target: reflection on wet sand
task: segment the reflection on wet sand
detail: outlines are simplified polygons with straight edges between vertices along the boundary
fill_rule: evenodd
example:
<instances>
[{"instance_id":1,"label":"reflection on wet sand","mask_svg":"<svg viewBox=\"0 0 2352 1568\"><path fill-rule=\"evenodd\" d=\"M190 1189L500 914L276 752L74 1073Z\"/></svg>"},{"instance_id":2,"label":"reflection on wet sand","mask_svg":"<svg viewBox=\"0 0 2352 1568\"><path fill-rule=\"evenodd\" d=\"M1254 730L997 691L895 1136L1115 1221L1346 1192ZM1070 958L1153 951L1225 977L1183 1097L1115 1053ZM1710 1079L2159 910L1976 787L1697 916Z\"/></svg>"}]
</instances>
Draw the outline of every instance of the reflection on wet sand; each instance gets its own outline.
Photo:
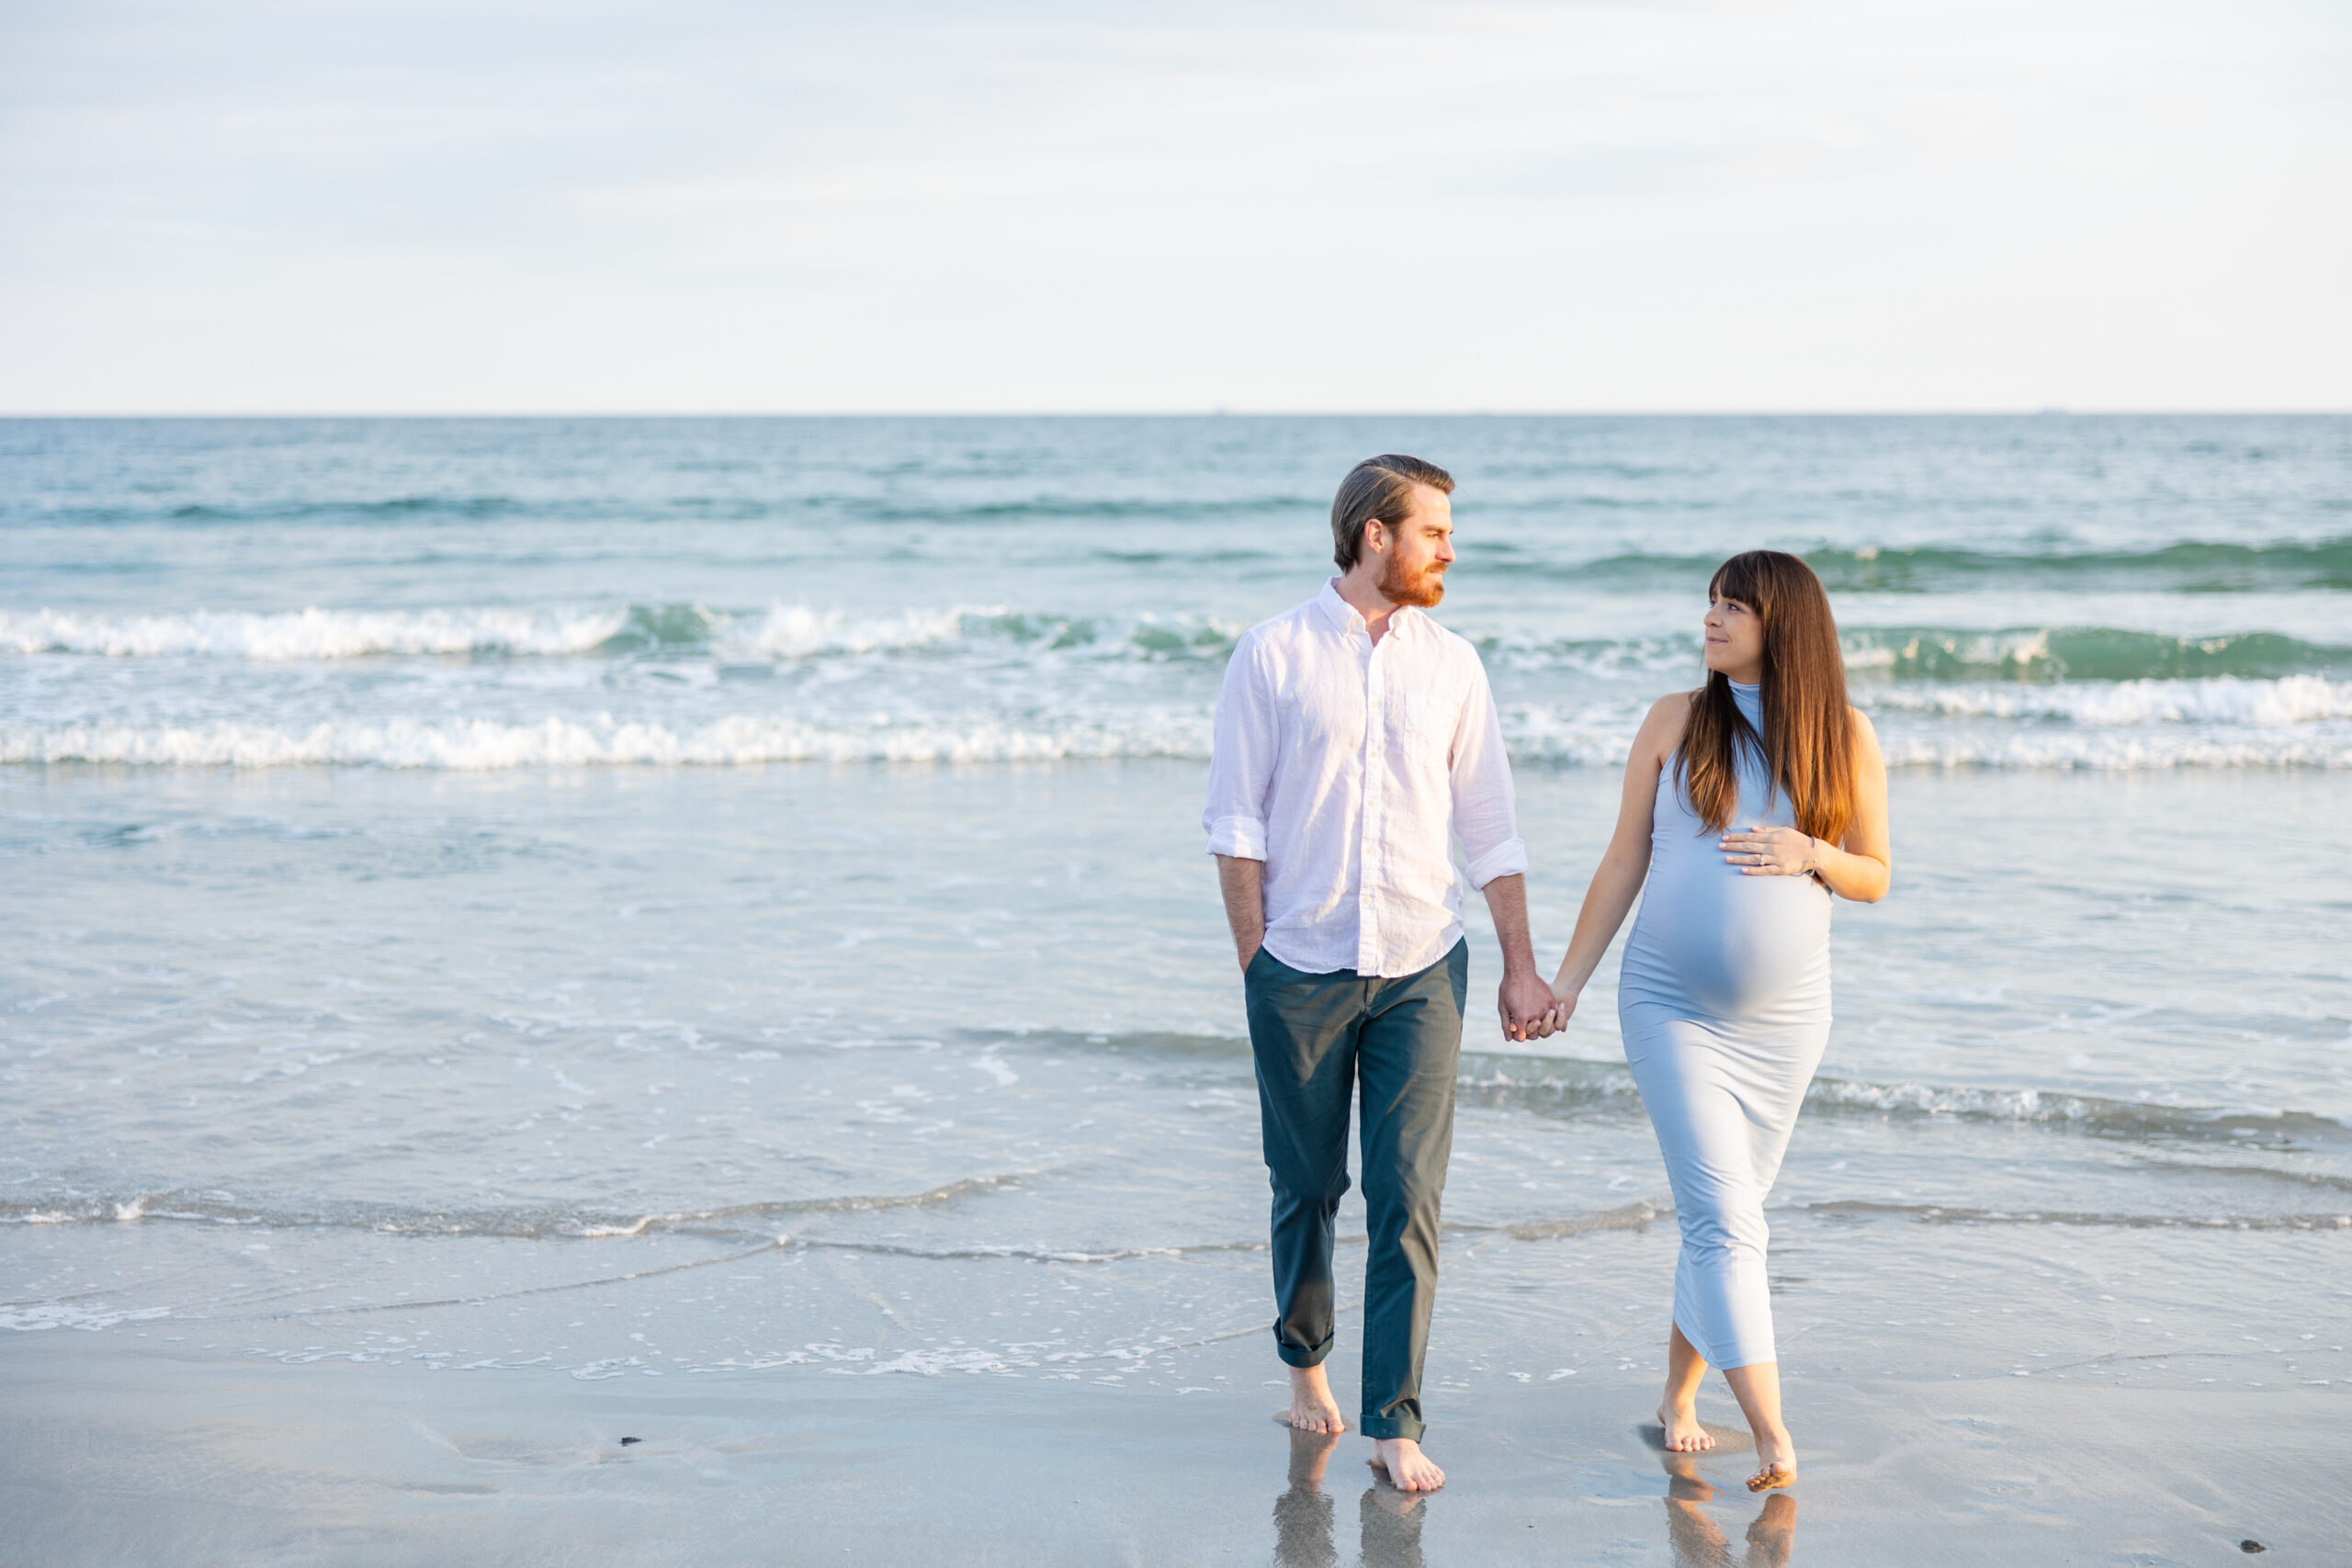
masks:
<instances>
[{"instance_id":1,"label":"reflection on wet sand","mask_svg":"<svg viewBox=\"0 0 2352 1568\"><path fill-rule=\"evenodd\" d=\"M1715 1501L1718 1491L1698 1473L1697 1455L1668 1452L1659 1456L1670 1479L1666 1500L1668 1532L1677 1568L1734 1568L1730 1543L1703 1505ZM1787 1568L1792 1553L1796 1509L1795 1499L1785 1492L1773 1492L1746 1532L1747 1546L1741 1568Z\"/></svg>"},{"instance_id":2,"label":"reflection on wet sand","mask_svg":"<svg viewBox=\"0 0 2352 1568\"><path fill-rule=\"evenodd\" d=\"M1288 1488L1274 1502L1275 1562L1279 1568L1336 1568L1339 1559L1334 1538L1334 1506L1321 1489L1329 1461L1340 1439L1335 1435L1291 1431ZM1390 1484L1375 1470L1374 1480L1359 1499L1361 1560L1365 1568L1424 1568L1421 1536L1429 1495L1402 1492Z\"/></svg>"},{"instance_id":3,"label":"reflection on wet sand","mask_svg":"<svg viewBox=\"0 0 2352 1568\"><path fill-rule=\"evenodd\" d=\"M1275 1562L1281 1568L1336 1568L1337 1555L1333 1539L1333 1502L1320 1490L1329 1461L1340 1439L1336 1435L1291 1430L1288 1489L1275 1500L1273 1510L1276 1535Z\"/></svg>"},{"instance_id":4,"label":"reflection on wet sand","mask_svg":"<svg viewBox=\"0 0 2352 1568\"><path fill-rule=\"evenodd\" d=\"M1421 1536L1430 1494L1404 1492L1390 1484L1383 1474L1360 1497L1360 1550L1363 1568L1424 1568Z\"/></svg>"}]
</instances>

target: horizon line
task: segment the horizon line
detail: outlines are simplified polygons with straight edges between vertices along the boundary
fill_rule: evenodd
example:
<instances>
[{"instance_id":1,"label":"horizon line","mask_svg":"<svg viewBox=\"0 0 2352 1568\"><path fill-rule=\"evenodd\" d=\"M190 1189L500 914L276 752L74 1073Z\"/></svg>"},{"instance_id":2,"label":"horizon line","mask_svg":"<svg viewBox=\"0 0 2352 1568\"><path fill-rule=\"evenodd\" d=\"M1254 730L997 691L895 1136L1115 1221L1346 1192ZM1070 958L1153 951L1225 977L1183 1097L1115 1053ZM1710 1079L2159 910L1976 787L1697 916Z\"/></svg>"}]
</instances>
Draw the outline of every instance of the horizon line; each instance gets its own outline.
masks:
<instances>
[{"instance_id":1,"label":"horizon line","mask_svg":"<svg viewBox=\"0 0 2352 1568\"><path fill-rule=\"evenodd\" d=\"M1164 419L1270 418L1304 419L1834 418L2235 417L2342 417L2352 414L2352 406L2135 407L2075 407L2055 404L2029 407L1995 406L1867 408L1620 408L1421 410L1322 410L1240 408L1078 410L1045 408L1012 410L86 410L0 411L0 421L371 419L375 420L940 419Z\"/></svg>"}]
</instances>

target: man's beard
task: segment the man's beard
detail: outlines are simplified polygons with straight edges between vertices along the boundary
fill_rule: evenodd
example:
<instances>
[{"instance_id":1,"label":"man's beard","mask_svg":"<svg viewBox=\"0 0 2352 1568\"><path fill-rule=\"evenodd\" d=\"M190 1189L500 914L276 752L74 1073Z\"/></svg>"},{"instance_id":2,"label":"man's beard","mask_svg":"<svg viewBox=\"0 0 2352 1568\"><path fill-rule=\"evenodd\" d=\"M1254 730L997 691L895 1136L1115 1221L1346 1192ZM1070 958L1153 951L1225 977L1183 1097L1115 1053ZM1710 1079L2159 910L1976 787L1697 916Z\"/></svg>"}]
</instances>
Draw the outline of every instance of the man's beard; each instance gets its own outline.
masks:
<instances>
[{"instance_id":1,"label":"man's beard","mask_svg":"<svg viewBox=\"0 0 2352 1568\"><path fill-rule=\"evenodd\" d=\"M1433 563L1408 577L1400 558L1392 555L1385 561L1377 588L1380 594L1393 604L1427 608L1434 606L1442 601L1445 591L1442 570Z\"/></svg>"}]
</instances>

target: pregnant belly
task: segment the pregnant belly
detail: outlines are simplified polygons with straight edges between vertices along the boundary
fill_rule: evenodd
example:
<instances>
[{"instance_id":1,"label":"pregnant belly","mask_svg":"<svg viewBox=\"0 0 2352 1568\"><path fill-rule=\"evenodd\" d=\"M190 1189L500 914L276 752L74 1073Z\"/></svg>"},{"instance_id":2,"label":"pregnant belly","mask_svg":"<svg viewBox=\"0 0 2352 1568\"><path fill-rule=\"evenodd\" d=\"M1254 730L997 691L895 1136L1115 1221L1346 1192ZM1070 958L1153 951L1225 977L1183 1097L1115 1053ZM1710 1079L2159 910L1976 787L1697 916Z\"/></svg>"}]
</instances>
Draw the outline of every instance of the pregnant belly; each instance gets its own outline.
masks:
<instances>
[{"instance_id":1,"label":"pregnant belly","mask_svg":"<svg viewBox=\"0 0 2352 1568\"><path fill-rule=\"evenodd\" d=\"M1826 979L1829 897L1807 877L1744 877L1701 863L1663 880L1653 877L1624 964L1628 988L1664 1001L1681 1001L1712 1017L1758 1015L1801 992L1807 983Z\"/></svg>"}]
</instances>

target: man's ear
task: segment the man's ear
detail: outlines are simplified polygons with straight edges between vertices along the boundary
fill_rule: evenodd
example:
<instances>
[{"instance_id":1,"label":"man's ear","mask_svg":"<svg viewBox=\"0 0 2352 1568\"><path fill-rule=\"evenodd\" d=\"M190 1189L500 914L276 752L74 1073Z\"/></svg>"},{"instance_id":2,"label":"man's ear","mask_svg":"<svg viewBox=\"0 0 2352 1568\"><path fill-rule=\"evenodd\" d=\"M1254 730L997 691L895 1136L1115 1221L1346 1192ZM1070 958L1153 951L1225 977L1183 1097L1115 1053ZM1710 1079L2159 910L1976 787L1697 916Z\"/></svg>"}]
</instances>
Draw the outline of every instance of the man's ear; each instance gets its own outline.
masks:
<instances>
[{"instance_id":1,"label":"man's ear","mask_svg":"<svg viewBox=\"0 0 2352 1568\"><path fill-rule=\"evenodd\" d=\"M1367 521L1362 536L1363 547L1383 553L1389 544L1389 528L1382 519L1376 517Z\"/></svg>"}]
</instances>

